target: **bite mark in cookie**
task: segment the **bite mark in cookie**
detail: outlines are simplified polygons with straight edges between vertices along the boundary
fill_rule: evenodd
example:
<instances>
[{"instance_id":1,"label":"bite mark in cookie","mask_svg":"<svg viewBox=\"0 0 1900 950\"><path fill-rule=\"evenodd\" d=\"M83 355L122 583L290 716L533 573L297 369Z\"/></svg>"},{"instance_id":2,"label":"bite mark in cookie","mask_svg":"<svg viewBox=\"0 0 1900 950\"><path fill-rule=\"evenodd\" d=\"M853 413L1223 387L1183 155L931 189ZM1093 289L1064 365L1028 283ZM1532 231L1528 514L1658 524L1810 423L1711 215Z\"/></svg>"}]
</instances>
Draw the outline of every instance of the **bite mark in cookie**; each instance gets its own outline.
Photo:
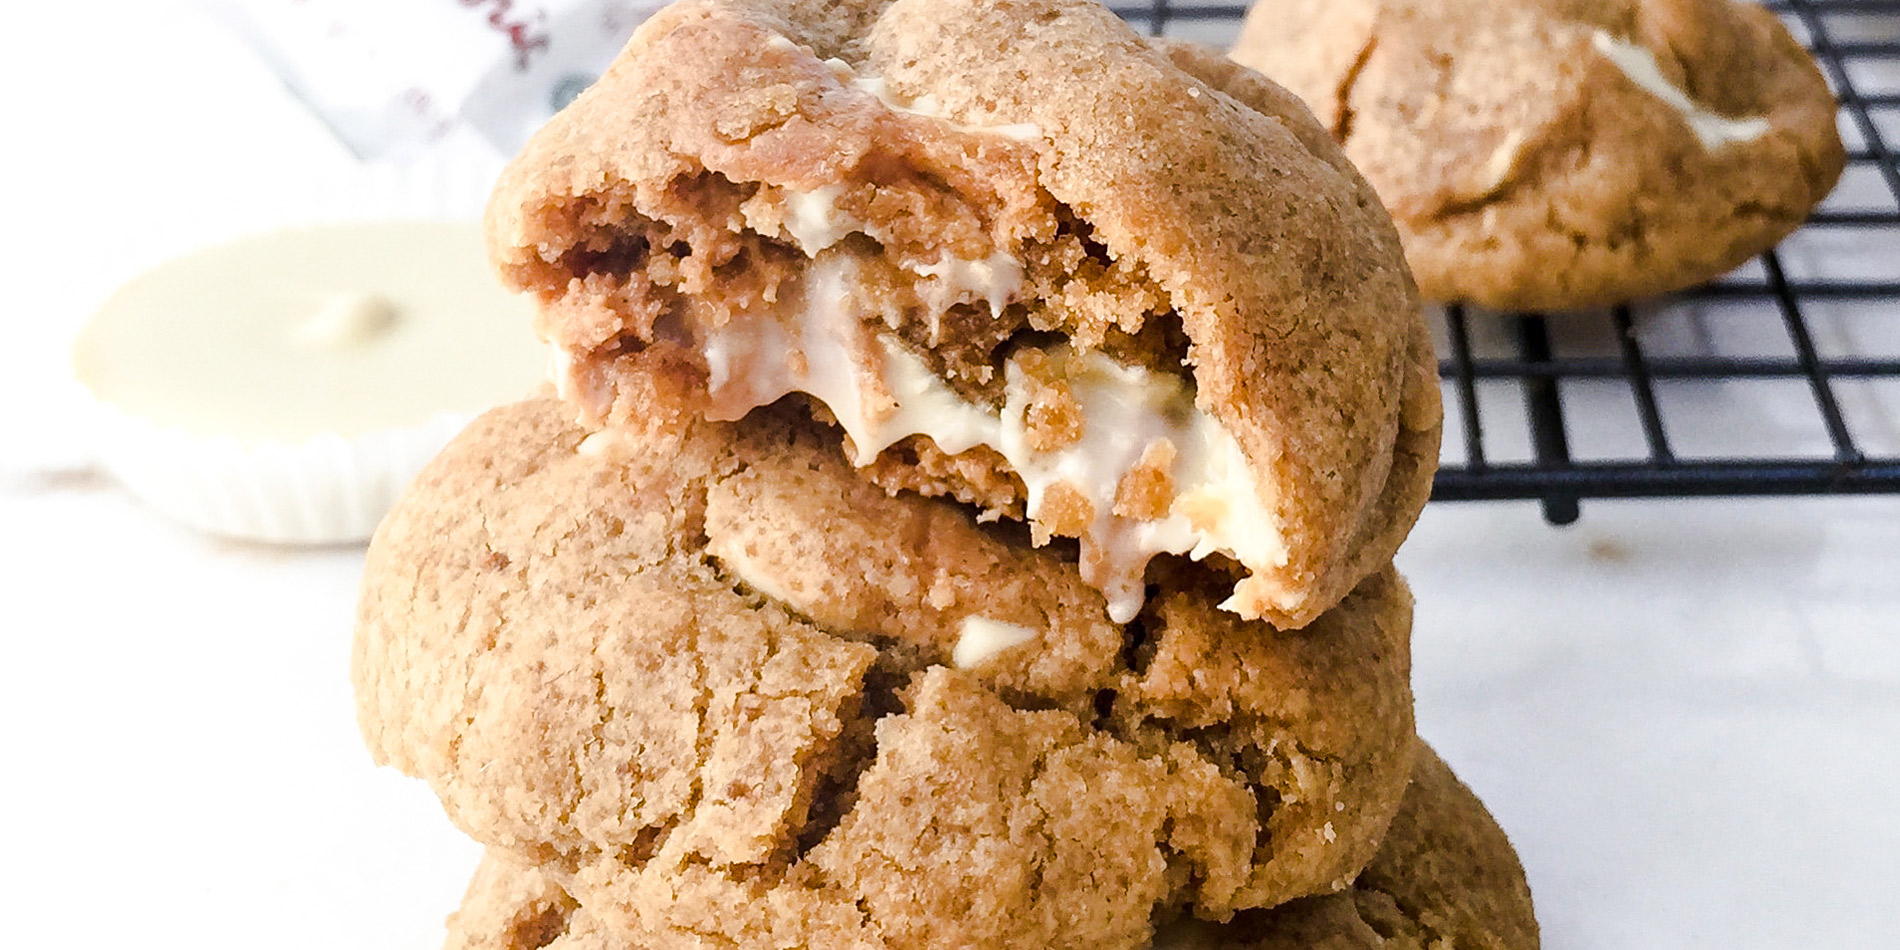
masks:
<instances>
[{"instance_id":1,"label":"bite mark in cookie","mask_svg":"<svg viewBox=\"0 0 1900 950\"><path fill-rule=\"evenodd\" d=\"M707 367L707 418L731 422L796 392L818 398L847 433L855 462L864 465L903 439L925 435L940 451L957 456L981 445L997 452L1024 486L1024 512L1041 537L1064 535L1081 539L1083 577L1106 593L1111 619L1126 623L1141 608L1147 562L1157 553L1185 554L1198 561L1216 552L1262 574L1286 565L1279 525L1238 441L1212 416L1196 406L1192 385L1182 374L1122 364L1098 352L1077 350L1067 343L1019 347L1004 358L1000 407L957 391L887 324L856 309L868 295L863 272L873 264L861 255L829 250L850 233L867 233L861 220L843 224L834 204L842 185L789 195L779 223L813 259L808 269L767 308L729 314L726 323L691 330ZM1001 251L981 261L943 255L932 264L904 265L917 278L908 289L924 307L927 343L938 344L944 316L956 305L981 300L998 319L1022 285L1022 264ZM1036 390L1059 385L1072 394L1062 426L1075 435L1068 444L1052 443L1035 415L1048 413ZM585 393L584 374L571 371L563 392ZM740 208L753 227L772 223L770 214L751 211ZM1171 497L1154 498L1158 489L1175 485ZM1046 503L1055 487L1065 504ZM1148 503L1117 505L1125 495ZM1242 610L1238 596L1226 606Z\"/></svg>"}]
</instances>

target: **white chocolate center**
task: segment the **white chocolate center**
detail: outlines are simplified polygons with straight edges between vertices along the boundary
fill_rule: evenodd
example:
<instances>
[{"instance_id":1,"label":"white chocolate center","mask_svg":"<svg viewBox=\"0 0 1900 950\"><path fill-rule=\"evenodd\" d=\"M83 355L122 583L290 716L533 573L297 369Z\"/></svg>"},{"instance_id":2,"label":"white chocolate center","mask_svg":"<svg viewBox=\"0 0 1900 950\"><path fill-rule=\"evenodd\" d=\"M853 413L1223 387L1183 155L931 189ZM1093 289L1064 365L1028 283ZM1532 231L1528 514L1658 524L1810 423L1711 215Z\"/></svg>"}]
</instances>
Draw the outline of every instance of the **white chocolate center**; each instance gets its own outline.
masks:
<instances>
[{"instance_id":1,"label":"white chocolate center","mask_svg":"<svg viewBox=\"0 0 1900 950\"><path fill-rule=\"evenodd\" d=\"M982 260L943 255L933 263L902 262L904 268L923 281L914 287L932 316L931 337L935 343L940 316L960 302L984 301L993 315L1000 316L1007 305L1019 295L1023 280L1022 262L1006 252L997 252ZM785 190L782 209L776 228L751 205L741 207L748 227L763 234L781 233L809 257L814 257L856 232L888 244L889 235L881 229L835 206L844 189L840 184L829 184L809 191Z\"/></svg>"},{"instance_id":2,"label":"white chocolate center","mask_svg":"<svg viewBox=\"0 0 1900 950\"><path fill-rule=\"evenodd\" d=\"M801 302L784 312L743 319L706 331L700 345L709 366L710 418L735 420L792 392L805 392L826 404L850 438L856 464L866 464L894 443L914 435L928 436L944 453L957 454L983 444L998 452L1025 483L1028 517L1039 520L1058 486L1089 503L1092 519L1082 538L1081 575L1104 594L1115 622L1132 621L1145 599L1144 575L1147 563L1156 553L1185 554L1197 560L1217 551L1257 570L1286 563L1279 532L1239 443L1218 421L1195 406L1191 387L1181 377L1118 364L1102 354L1057 345L1042 354L1068 386L1082 419L1080 438L1048 452L1033 447L1027 420L1033 388L1016 357L1005 365L1005 403L1000 411L965 400L935 375L922 359L892 337L871 334L846 304L856 265L844 256L814 263ZM1115 511L1119 487L1160 442L1173 456L1166 473L1173 492L1164 517L1132 518Z\"/></svg>"},{"instance_id":3,"label":"white chocolate center","mask_svg":"<svg viewBox=\"0 0 1900 950\"><path fill-rule=\"evenodd\" d=\"M1766 118L1731 119L1704 109L1665 77L1653 52L1643 47L1618 39L1598 29L1591 37L1594 47L1636 85L1666 104L1682 116L1705 149L1715 150L1732 143L1753 141L1773 128Z\"/></svg>"}]
</instances>

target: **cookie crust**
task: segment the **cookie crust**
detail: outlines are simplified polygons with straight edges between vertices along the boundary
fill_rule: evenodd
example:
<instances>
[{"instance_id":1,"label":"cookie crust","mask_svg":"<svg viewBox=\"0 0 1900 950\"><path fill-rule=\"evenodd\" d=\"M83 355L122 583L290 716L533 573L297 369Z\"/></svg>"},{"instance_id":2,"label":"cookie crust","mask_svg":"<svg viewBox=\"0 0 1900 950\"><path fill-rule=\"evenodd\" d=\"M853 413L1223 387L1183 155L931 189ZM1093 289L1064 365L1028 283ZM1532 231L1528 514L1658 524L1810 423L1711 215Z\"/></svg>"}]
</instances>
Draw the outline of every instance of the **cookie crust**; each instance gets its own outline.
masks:
<instances>
[{"instance_id":1,"label":"cookie crust","mask_svg":"<svg viewBox=\"0 0 1900 950\"><path fill-rule=\"evenodd\" d=\"M1140 946L1159 911L1216 917L1345 887L1370 857L1398 805L1412 765L1408 592L1388 568L1304 631L1279 631L1210 606L1221 580L1187 561L1170 562L1136 623L1112 625L1072 564L941 500L890 496L856 476L830 436L783 412L666 434L588 433L550 399L485 415L424 472L371 544L352 668L365 738L376 759L430 781L457 826L496 851L549 871L609 929L643 947L681 946L711 935L743 945L928 947L977 907L997 930L958 933L963 946ZM973 618L1031 634L965 657Z\"/></svg>"},{"instance_id":2,"label":"cookie crust","mask_svg":"<svg viewBox=\"0 0 1900 950\"><path fill-rule=\"evenodd\" d=\"M1303 97L1390 207L1425 298L1520 310L1560 310L1610 304L1696 285L1732 269L1793 231L1834 186L1845 163L1832 94L1813 60L1770 11L1734 0L1539 0L1424 2L1420 0L1259 0L1252 8L1231 56L1283 83Z\"/></svg>"},{"instance_id":3,"label":"cookie crust","mask_svg":"<svg viewBox=\"0 0 1900 950\"><path fill-rule=\"evenodd\" d=\"M706 349L792 301L837 294L829 278L849 273L849 322L898 342L973 405L998 405L1007 357L1029 340L1054 336L1130 365L1191 376L1195 404L1232 434L1258 483L1253 494L1275 523L1279 551L1234 561L1234 611L1294 628L1311 621L1389 560L1427 495L1441 419L1431 350L1389 218L1294 98L1195 49L1149 44L1100 6L1080 0L863 0L846 3L690 0L648 20L606 76L530 141L500 182L487 214L491 254L506 282L541 298L541 332L567 354L567 393L590 424L669 425L700 414L737 415L749 401L718 396L725 373ZM1015 519L1027 514L1024 480L985 446L951 452L918 435L883 452L868 469L888 489L948 494Z\"/></svg>"},{"instance_id":4,"label":"cookie crust","mask_svg":"<svg viewBox=\"0 0 1900 950\"><path fill-rule=\"evenodd\" d=\"M1319 946L1335 950L1536 950L1540 941L1529 889L1511 844L1482 805L1427 745L1420 741L1415 775L1387 838L1363 875L1346 891L1242 914L1226 924L1192 923L1170 927L1154 946L1171 950L1302 950ZM618 950L627 946L605 931L548 874L489 851L471 882L460 910L449 919L447 950Z\"/></svg>"}]
</instances>

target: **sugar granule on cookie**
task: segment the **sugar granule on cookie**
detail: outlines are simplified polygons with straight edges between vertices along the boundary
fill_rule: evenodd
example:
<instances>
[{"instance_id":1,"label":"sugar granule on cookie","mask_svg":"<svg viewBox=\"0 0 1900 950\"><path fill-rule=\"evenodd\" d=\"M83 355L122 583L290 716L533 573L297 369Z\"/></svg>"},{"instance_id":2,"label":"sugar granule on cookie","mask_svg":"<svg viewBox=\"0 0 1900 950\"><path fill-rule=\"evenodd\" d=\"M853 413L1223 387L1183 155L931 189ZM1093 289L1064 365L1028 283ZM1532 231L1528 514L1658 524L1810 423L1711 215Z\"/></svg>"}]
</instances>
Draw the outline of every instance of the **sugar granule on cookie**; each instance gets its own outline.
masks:
<instances>
[{"instance_id":1,"label":"sugar granule on cookie","mask_svg":"<svg viewBox=\"0 0 1900 950\"><path fill-rule=\"evenodd\" d=\"M1169 564L1134 622L1113 624L1073 562L943 500L891 495L862 479L824 428L788 408L599 442L549 399L485 415L427 469L376 536L366 567L353 669L364 736L376 759L428 780L459 827L495 851L549 873L615 938L646 949L715 941L742 947L1142 947L1156 918L1186 913L1212 919L1346 887L1371 857L1402 799L1414 757L1409 672L1410 594L1387 567L1302 631L1284 631L1216 609L1222 579L1193 564Z\"/></svg>"},{"instance_id":2,"label":"sugar granule on cookie","mask_svg":"<svg viewBox=\"0 0 1900 950\"><path fill-rule=\"evenodd\" d=\"M538 296L541 333L559 348L563 393L589 425L668 426L696 416L729 421L796 393L843 432L854 461L884 488L950 496L1034 526L1037 539L1077 537L1082 571L1119 622L1140 612L1148 563L1162 553L1208 560L1230 574L1226 609L1293 628L1310 622L1387 563L1427 496L1441 419L1431 349L1391 223L1374 196L1295 98L1210 53L1143 40L1102 6L1080 0L780 0L691 0L648 20L606 76L536 136L503 176L487 214L491 253L506 281Z\"/></svg>"},{"instance_id":3,"label":"sugar granule on cookie","mask_svg":"<svg viewBox=\"0 0 1900 950\"><path fill-rule=\"evenodd\" d=\"M1845 165L1834 98L1816 64L1771 11L1736 0L1432 0L1256 0L1231 55L1268 75L1303 96L1390 207L1426 298L1529 310L1582 308L1672 291L1719 276L1790 234L1833 187Z\"/></svg>"}]
</instances>

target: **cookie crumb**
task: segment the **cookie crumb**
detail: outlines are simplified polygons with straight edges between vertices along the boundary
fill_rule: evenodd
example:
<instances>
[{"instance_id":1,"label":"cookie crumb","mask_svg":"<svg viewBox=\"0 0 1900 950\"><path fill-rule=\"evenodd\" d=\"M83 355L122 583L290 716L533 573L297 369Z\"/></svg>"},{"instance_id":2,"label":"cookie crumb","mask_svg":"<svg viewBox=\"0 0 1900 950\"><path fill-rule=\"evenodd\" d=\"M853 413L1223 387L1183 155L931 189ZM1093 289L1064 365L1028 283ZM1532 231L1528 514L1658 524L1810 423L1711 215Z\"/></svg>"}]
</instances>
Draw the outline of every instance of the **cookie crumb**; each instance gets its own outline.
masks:
<instances>
[{"instance_id":1,"label":"cookie crumb","mask_svg":"<svg viewBox=\"0 0 1900 950\"><path fill-rule=\"evenodd\" d=\"M1175 496L1172 473L1176 452L1174 444L1167 439L1159 439L1148 445L1134 468L1130 469L1118 485L1113 511L1116 516L1153 522L1167 517Z\"/></svg>"},{"instance_id":2,"label":"cookie crumb","mask_svg":"<svg viewBox=\"0 0 1900 950\"><path fill-rule=\"evenodd\" d=\"M1021 371L1025 389L1026 408L1024 412L1025 440L1029 448L1037 452L1054 452L1075 444L1082 438L1085 422L1082 408L1075 398L1073 389L1046 352L1038 349L1025 349L1013 359Z\"/></svg>"},{"instance_id":3,"label":"cookie crumb","mask_svg":"<svg viewBox=\"0 0 1900 950\"><path fill-rule=\"evenodd\" d=\"M1036 516L1034 527L1045 537L1050 534L1081 538L1086 535L1095 517L1094 507L1085 490L1068 481L1053 483L1048 487Z\"/></svg>"}]
</instances>

